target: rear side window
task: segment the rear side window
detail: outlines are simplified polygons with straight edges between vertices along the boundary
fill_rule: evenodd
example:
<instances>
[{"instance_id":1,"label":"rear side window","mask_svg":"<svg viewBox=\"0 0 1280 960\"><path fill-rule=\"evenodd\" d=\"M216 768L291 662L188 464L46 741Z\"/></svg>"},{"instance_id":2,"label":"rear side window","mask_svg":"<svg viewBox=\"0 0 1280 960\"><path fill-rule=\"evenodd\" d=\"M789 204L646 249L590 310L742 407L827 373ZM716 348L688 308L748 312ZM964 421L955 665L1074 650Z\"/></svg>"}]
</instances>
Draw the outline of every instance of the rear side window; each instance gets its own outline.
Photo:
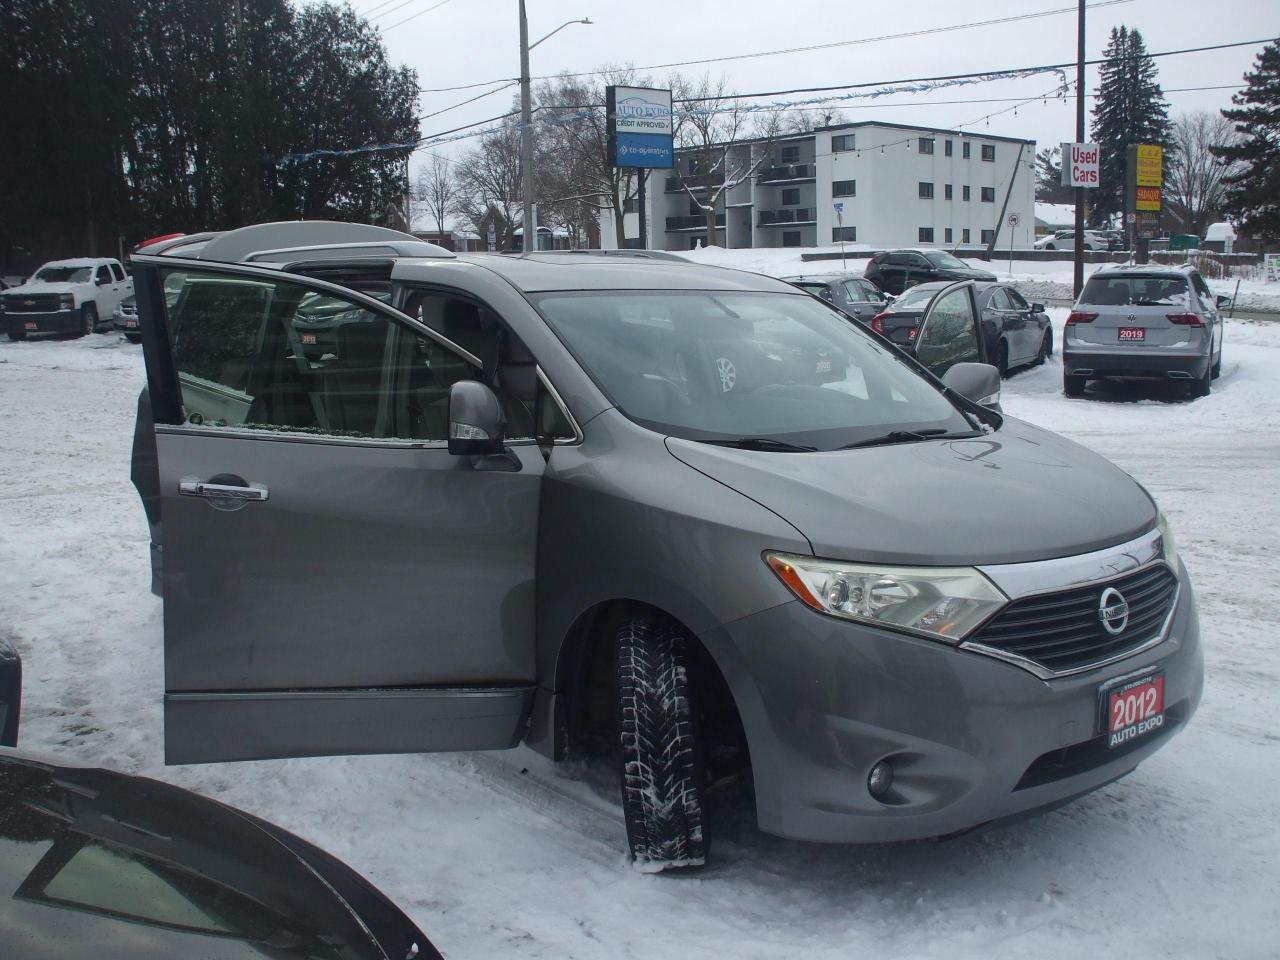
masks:
<instances>
[{"instance_id":1,"label":"rear side window","mask_svg":"<svg viewBox=\"0 0 1280 960\"><path fill-rule=\"evenodd\" d=\"M1185 307L1189 305L1189 289L1185 276L1155 275L1099 276L1095 275L1085 284L1079 303L1097 306L1178 306Z\"/></svg>"},{"instance_id":2,"label":"rear side window","mask_svg":"<svg viewBox=\"0 0 1280 960\"><path fill-rule=\"evenodd\" d=\"M479 379L480 374L468 361L429 337L344 297L318 292L292 282L177 271L167 273L164 282L174 354L187 422L200 426L284 431L342 437L440 441L448 439L448 388L459 379Z\"/></svg>"},{"instance_id":3,"label":"rear side window","mask_svg":"<svg viewBox=\"0 0 1280 960\"><path fill-rule=\"evenodd\" d=\"M120 264L114 262L109 266L114 276L116 281L123 281L125 278L125 274L123 269Z\"/></svg>"}]
</instances>

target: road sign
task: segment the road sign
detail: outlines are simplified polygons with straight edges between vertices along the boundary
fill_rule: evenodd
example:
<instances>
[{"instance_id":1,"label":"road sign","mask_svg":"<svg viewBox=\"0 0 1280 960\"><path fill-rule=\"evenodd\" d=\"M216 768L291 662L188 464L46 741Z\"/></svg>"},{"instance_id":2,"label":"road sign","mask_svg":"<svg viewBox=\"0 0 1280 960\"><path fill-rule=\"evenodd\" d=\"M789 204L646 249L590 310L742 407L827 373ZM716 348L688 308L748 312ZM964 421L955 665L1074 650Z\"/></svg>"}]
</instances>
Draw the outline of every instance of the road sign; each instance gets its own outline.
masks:
<instances>
[{"instance_id":1,"label":"road sign","mask_svg":"<svg viewBox=\"0 0 1280 960\"><path fill-rule=\"evenodd\" d=\"M838 214L842 213L844 208L844 204L841 200L833 203L833 207L834 211Z\"/></svg>"},{"instance_id":2,"label":"road sign","mask_svg":"<svg viewBox=\"0 0 1280 960\"><path fill-rule=\"evenodd\" d=\"M1018 226L1020 219L1018 213L1010 213L1007 219L1008 226L1013 227Z\"/></svg>"}]
</instances>

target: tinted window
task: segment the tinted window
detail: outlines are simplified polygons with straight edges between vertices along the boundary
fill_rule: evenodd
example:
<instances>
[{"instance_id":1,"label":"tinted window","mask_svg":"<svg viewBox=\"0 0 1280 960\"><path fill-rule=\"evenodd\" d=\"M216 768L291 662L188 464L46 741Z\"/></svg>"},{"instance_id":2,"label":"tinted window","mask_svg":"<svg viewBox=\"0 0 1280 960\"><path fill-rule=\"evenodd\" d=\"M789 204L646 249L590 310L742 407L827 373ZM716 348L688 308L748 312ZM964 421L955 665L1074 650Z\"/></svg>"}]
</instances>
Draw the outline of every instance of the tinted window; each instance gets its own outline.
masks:
<instances>
[{"instance_id":1,"label":"tinted window","mask_svg":"<svg viewBox=\"0 0 1280 960\"><path fill-rule=\"evenodd\" d=\"M174 353L187 421L197 425L286 431L348 437L447 440L448 391L454 381L480 377L466 360L427 336L343 297L321 294L296 283L174 271L167 274L164 287L177 291L169 313Z\"/></svg>"},{"instance_id":2,"label":"tinted window","mask_svg":"<svg viewBox=\"0 0 1280 960\"><path fill-rule=\"evenodd\" d=\"M963 287L943 294L935 304L925 320L918 336L915 350L917 358L935 374L940 377L955 363L980 361L975 321L968 289Z\"/></svg>"},{"instance_id":3,"label":"tinted window","mask_svg":"<svg viewBox=\"0 0 1280 960\"><path fill-rule=\"evenodd\" d=\"M1012 309L1009 301L1003 288L997 288L991 292L988 302L989 308L1002 311Z\"/></svg>"},{"instance_id":4,"label":"tinted window","mask_svg":"<svg viewBox=\"0 0 1280 960\"><path fill-rule=\"evenodd\" d=\"M807 297L770 294L611 291L607 292L542 294L535 302L553 328L595 380L627 415L655 429L692 439L771 437L829 449L869 437L900 424L967 426L945 399L873 338Z\"/></svg>"},{"instance_id":5,"label":"tinted window","mask_svg":"<svg viewBox=\"0 0 1280 960\"><path fill-rule=\"evenodd\" d=\"M1082 304L1105 306L1188 306L1189 294L1186 279L1181 276L1131 276L1109 277L1095 275L1088 280L1078 301Z\"/></svg>"},{"instance_id":6,"label":"tinted window","mask_svg":"<svg viewBox=\"0 0 1280 960\"><path fill-rule=\"evenodd\" d=\"M100 284L109 284L114 281L111 272L105 264L97 268L95 279L95 283Z\"/></svg>"},{"instance_id":7,"label":"tinted window","mask_svg":"<svg viewBox=\"0 0 1280 960\"><path fill-rule=\"evenodd\" d=\"M1004 288L1004 292L1009 302L1011 309L1018 310L1028 310L1029 306L1026 300L1015 290L1011 288Z\"/></svg>"},{"instance_id":8,"label":"tinted window","mask_svg":"<svg viewBox=\"0 0 1280 960\"><path fill-rule=\"evenodd\" d=\"M36 273L32 279L37 281L53 283L83 283L89 281L93 275L93 269L87 266L81 267L53 266L43 268Z\"/></svg>"},{"instance_id":9,"label":"tinted window","mask_svg":"<svg viewBox=\"0 0 1280 960\"><path fill-rule=\"evenodd\" d=\"M115 263L110 264L110 268L114 276L117 281L123 281L125 278L125 273L121 265Z\"/></svg>"}]
</instances>

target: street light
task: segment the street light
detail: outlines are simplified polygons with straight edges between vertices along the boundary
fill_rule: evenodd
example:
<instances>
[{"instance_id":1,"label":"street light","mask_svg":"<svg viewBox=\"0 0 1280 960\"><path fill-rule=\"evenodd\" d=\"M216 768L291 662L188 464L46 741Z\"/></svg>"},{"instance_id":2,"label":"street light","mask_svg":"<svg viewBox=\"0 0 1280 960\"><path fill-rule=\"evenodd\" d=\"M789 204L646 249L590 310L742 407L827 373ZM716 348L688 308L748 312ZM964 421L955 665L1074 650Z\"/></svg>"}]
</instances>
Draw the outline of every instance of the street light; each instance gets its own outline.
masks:
<instances>
[{"instance_id":1,"label":"street light","mask_svg":"<svg viewBox=\"0 0 1280 960\"><path fill-rule=\"evenodd\" d=\"M592 21L588 18L567 21L532 44L528 43L528 27L524 0L519 0L520 69L522 135L521 155L524 202L523 207L523 253L536 249L536 232L533 197L533 150L531 110L531 87L529 61L529 51L569 25L577 23L590 25Z\"/></svg>"}]
</instances>

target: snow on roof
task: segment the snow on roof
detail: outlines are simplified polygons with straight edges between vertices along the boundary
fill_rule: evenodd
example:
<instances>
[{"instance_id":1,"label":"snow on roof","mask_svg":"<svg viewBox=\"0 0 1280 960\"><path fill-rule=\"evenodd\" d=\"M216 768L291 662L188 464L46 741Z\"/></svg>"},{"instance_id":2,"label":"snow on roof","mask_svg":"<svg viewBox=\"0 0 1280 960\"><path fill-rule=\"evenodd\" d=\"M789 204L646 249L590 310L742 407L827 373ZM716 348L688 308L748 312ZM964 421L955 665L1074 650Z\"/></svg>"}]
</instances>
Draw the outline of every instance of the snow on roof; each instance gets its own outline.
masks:
<instances>
[{"instance_id":1,"label":"snow on roof","mask_svg":"<svg viewBox=\"0 0 1280 960\"><path fill-rule=\"evenodd\" d=\"M1040 202L1035 202L1035 219L1046 225L1074 225L1074 204L1060 204Z\"/></svg>"},{"instance_id":2,"label":"snow on roof","mask_svg":"<svg viewBox=\"0 0 1280 960\"><path fill-rule=\"evenodd\" d=\"M1218 222L1210 225L1207 229L1204 239L1208 241L1216 241L1233 240L1237 239L1237 234L1229 222Z\"/></svg>"}]
</instances>

